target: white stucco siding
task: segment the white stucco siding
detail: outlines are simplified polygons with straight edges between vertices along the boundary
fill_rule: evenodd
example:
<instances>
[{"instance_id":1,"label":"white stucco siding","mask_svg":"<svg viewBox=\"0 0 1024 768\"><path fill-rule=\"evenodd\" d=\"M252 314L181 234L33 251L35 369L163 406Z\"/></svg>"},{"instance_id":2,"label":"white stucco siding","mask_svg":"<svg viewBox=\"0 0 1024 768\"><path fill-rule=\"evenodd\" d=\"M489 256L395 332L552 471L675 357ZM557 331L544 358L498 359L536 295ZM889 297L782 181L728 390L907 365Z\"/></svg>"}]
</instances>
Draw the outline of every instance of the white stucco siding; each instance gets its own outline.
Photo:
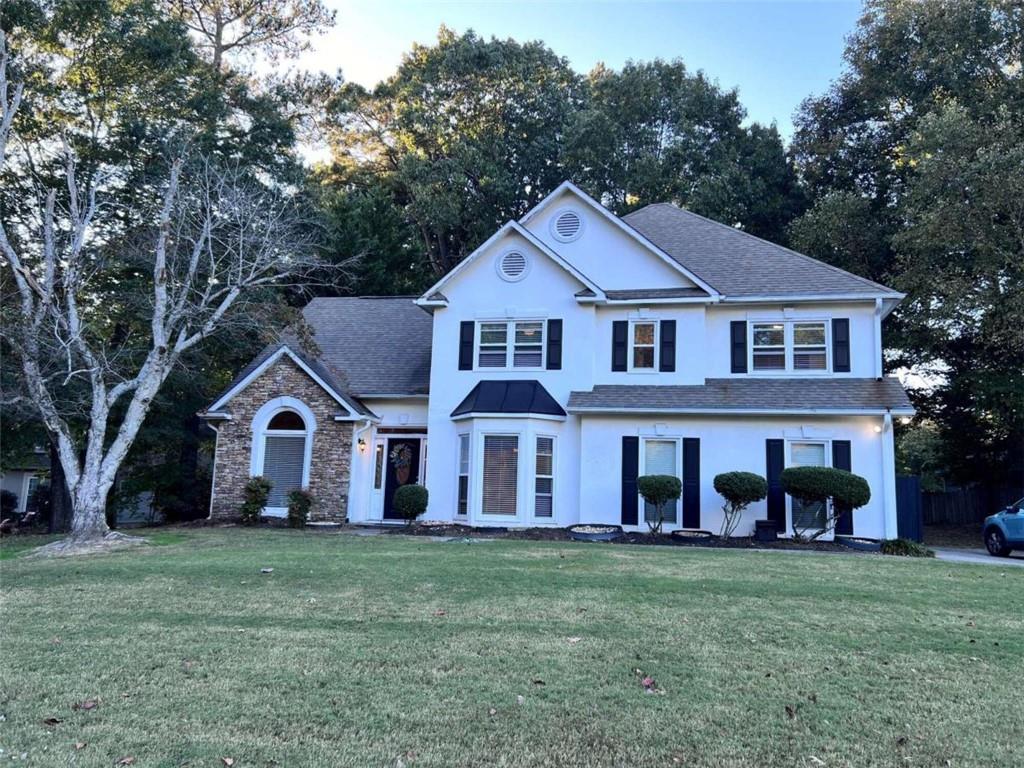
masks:
<instances>
[{"instance_id":1,"label":"white stucco siding","mask_svg":"<svg viewBox=\"0 0 1024 768\"><path fill-rule=\"evenodd\" d=\"M700 438L700 474L701 528L717 533L721 526L723 500L713 488L713 479L718 474L730 471L748 471L766 476L766 439L784 439L786 466L791 462L791 442L850 440L853 471L867 479L873 497L868 505L854 512L854 535L876 538L895 537L896 513L894 505L886 505L887 490L895 481L891 464L886 470L883 455L885 434L874 431L884 425L881 417L832 418L812 417L707 417L703 418L607 417L586 416L580 422L580 521L619 524L621 520L622 436ZM766 519L767 503L763 501L748 508L735 535L750 535L756 519ZM786 497L787 515L791 501ZM830 457L830 444L825 453Z\"/></svg>"},{"instance_id":2,"label":"white stucco siding","mask_svg":"<svg viewBox=\"0 0 1024 768\"><path fill-rule=\"evenodd\" d=\"M638 241L600 211L596 210L567 189L524 225L529 231L606 290L648 288L689 287L694 283L676 268ZM569 242L560 242L551 231L552 220L567 210L577 213L584 223L579 238Z\"/></svg>"},{"instance_id":3,"label":"white stucco siding","mask_svg":"<svg viewBox=\"0 0 1024 768\"><path fill-rule=\"evenodd\" d=\"M708 353L706 338L704 305L675 305L653 304L649 306L613 306L597 308L595 320L595 342L593 346L594 368L593 384L643 385L650 384L664 385L705 384ZM662 320L674 320L676 324L675 372L647 371L616 372L612 370L612 342L614 321L650 320L658 323ZM728 347L722 352L728 356ZM591 389L590 385L580 389Z\"/></svg>"},{"instance_id":4,"label":"white stucco siding","mask_svg":"<svg viewBox=\"0 0 1024 768\"><path fill-rule=\"evenodd\" d=\"M831 335L831 319L836 318L850 318L850 341L851 369L849 373L828 373L837 377L870 378L877 376L876 361L880 359L881 343L875 324L874 300L864 302L801 304L796 302L784 304L756 304L735 306L726 304L710 305L706 311L706 341L705 374L707 378L720 378L743 374L731 374L730 322L735 321L754 322L764 320L826 320ZM831 370L831 342L828 347Z\"/></svg>"}]
</instances>

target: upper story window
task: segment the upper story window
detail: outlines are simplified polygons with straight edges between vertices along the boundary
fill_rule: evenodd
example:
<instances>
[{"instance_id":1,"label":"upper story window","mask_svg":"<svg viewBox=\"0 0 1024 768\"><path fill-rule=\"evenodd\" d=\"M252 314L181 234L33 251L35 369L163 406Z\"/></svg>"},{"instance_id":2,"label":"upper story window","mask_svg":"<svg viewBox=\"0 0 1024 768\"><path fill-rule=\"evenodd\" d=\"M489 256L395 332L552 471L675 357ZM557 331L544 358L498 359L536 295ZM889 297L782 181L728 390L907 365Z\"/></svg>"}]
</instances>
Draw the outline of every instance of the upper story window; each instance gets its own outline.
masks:
<instances>
[{"instance_id":1,"label":"upper story window","mask_svg":"<svg viewBox=\"0 0 1024 768\"><path fill-rule=\"evenodd\" d=\"M784 320L786 321L751 322L750 369L754 372L822 372L828 370L828 324L824 321Z\"/></svg>"},{"instance_id":2,"label":"upper story window","mask_svg":"<svg viewBox=\"0 0 1024 768\"><path fill-rule=\"evenodd\" d=\"M544 322L540 320L529 321L487 321L477 323L477 368L517 368L536 369L544 367Z\"/></svg>"},{"instance_id":3,"label":"upper story window","mask_svg":"<svg viewBox=\"0 0 1024 768\"><path fill-rule=\"evenodd\" d=\"M630 365L629 370L639 372L657 370L657 341L658 325L656 321L632 321L630 328L630 351L629 355Z\"/></svg>"}]
</instances>

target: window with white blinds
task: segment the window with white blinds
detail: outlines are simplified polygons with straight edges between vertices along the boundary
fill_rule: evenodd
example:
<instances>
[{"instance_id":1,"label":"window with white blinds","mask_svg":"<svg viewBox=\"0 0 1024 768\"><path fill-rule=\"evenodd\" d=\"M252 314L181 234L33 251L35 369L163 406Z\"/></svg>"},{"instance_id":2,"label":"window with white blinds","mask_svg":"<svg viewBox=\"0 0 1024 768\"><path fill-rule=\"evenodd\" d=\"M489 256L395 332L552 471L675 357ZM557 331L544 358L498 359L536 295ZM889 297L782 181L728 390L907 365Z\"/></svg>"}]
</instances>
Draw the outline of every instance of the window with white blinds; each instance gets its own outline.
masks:
<instances>
[{"instance_id":1,"label":"window with white blinds","mask_svg":"<svg viewBox=\"0 0 1024 768\"><path fill-rule=\"evenodd\" d=\"M265 440L263 468L262 475L272 482L272 486L266 507L275 508L287 507L289 492L302 489L303 472L305 453L305 436L282 436L268 435Z\"/></svg>"},{"instance_id":2,"label":"window with white blinds","mask_svg":"<svg viewBox=\"0 0 1024 768\"><path fill-rule=\"evenodd\" d=\"M517 512L518 454L518 437L506 435L485 435L483 457L482 514L489 515L515 516Z\"/></svg>"},{"instance_id":3,"label":"window with white blinds","mask_svg":"<svg viewBox=\"0 0 1024 768\"><path fill-rule=\"evenodd\" d=\"M538 437L536 441L535 492L535 516L539 518L551 518L553 514L553 459L554 437Z\"/></svg>"},{"instance_id":4,"label":"window with white blinds","mask_svg":"<svg viewBox=\"0 0 1024 768\"><path fill-rule=\"evenodd\" d=\"M644 441L644 462L642 474L647 475L667 475L679 478L679 442L675 440L649 439ZM663 512L663 523L676 523L678 519L678 499L665 505ZM657 520L657 508L644 500L644 507L645 522L653 522Z\"/></svg>"},{"instance_id":5,"label":"window with white blinds","mask_svg":"<svg viewBox=\"0 0 1024 768\"><path fill-rule=\"evenodd\" d=\"M468 500L470 459L469 455L470 445L470 436L462 433L459 437L458 493L457 506L457 515L464 516L468 514Z\"/></svg>"},{"instance_id":6,"label":"window with white blinds","mask_svg":"<svg viewBox=\"0 0 1024 768\"><path fill-rule=\"evenodd\" d=\"M544 343L545 321L499 321L478 323L477 346L477 368L543 368L545 363L545 348Z\"/></svg>"}]
</instances>

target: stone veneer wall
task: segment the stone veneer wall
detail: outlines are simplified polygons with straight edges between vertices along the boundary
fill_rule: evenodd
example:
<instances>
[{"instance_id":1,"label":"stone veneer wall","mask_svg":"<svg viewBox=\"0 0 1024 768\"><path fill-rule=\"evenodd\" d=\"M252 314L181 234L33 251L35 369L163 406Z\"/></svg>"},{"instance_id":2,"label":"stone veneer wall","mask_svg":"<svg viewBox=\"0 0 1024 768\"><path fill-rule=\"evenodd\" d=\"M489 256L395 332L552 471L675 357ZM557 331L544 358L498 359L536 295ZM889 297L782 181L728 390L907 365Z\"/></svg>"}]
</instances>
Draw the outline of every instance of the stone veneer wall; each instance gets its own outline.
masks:
<instances>
[{"instance_id":1,"label":"stone veneer wall","mask_svg":"<svg viewBox=\"0 0 1024 768\"><path fill-rule=\"evenodd\" d=\"M353 422L335 422L334 417L345 410L311 378L287 357L283 357L232 399L226 408L232 414L232 420L216 422L218 433L212 492L211 519L229 519L237 517L244 497L244 487L249 478L253 435L252 420L258 409L271 399L282 396L291 396L304 402L316 416L317 428L313 435L309 488L315 501L309 520L343 521L347 514Z\"/></svg>"}]
</instances>

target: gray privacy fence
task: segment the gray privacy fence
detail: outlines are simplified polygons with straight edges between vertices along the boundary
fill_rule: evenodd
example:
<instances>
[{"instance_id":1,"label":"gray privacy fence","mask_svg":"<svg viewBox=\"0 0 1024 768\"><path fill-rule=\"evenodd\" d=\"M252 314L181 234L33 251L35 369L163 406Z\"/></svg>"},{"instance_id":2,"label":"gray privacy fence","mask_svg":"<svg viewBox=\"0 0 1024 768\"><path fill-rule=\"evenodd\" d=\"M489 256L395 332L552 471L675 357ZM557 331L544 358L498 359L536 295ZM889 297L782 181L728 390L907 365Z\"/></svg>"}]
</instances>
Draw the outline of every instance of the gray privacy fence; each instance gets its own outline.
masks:
<instances>
[{"instance_id":1,"label":"gray privacy fence","mask_svg":"<svg viewBox=\"0 0 1024 768\"><path fill-rule=\"evenodd\" d=\"M935 524L978 524L987 516L999 511L1024 496L1024 488L1011 486L978 486L949 487L943 492L920 492L922 522L926 525Z\"/></svg>"}]
</instances>

